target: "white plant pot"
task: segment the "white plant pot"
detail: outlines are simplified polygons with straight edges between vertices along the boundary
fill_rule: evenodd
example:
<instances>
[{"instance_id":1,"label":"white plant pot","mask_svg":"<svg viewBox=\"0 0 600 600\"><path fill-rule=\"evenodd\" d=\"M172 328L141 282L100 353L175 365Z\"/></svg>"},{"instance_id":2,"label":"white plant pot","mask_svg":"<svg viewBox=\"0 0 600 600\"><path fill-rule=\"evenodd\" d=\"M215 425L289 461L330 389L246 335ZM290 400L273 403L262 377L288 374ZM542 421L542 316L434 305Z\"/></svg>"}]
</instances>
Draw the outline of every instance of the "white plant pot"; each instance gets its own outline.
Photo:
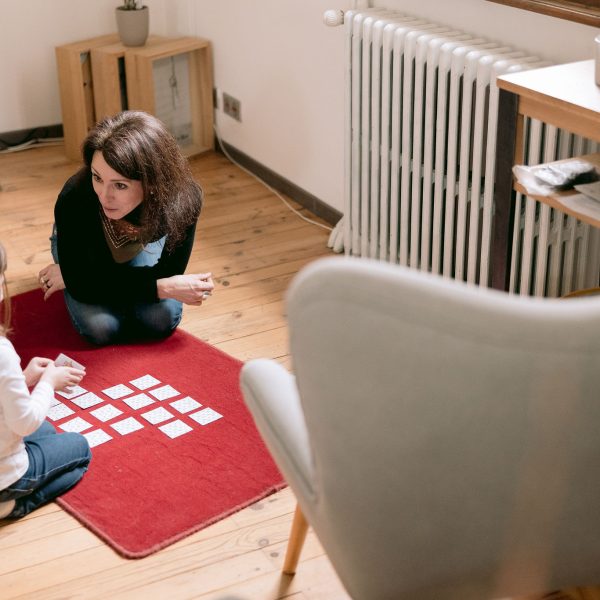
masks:
<instances>
[{"instance_id":1,"label":"white plant pot","mask_svg":"<svg viewBox=\"0 0 600 600\"><path fill-rule=\"evenodd\" d=\"M123 10L120 6L115 9L118 33L122 42L125 46L141 46L145 44L149 31L149 8L145 6L137 10Z\"/></svg>"}]
</instances>

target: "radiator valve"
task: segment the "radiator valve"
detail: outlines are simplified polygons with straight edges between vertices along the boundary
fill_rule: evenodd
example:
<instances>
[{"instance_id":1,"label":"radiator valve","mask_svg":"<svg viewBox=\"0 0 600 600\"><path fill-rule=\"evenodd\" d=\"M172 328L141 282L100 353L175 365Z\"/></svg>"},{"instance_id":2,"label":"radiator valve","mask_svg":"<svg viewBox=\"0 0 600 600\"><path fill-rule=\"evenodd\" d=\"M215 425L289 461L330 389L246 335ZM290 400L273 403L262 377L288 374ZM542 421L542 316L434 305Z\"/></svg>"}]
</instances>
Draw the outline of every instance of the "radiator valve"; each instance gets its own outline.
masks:
<instances>
[{"instance_id":1,"label":"radiator valve","mask_svg":"<svg viewBox=\"0 0 600 600\"><path fill-rule=\"evenodd\" d=\"M323 20L326 25L333 27L341 25L344 23L344 12L340 9L329 9L324 12L323 16Z\"/></svg>"}]
</instances>

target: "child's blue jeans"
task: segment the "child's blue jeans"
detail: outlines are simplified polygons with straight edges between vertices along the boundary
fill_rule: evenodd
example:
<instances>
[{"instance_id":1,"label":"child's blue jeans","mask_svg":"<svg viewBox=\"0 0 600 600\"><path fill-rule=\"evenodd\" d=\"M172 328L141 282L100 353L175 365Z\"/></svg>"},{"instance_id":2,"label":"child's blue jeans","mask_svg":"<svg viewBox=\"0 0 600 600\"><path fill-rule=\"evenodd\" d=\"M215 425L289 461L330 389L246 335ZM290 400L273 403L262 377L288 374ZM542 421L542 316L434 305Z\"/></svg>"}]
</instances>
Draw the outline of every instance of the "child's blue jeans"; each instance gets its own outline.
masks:
<instances>
[{"instance_id":1,"label":"child's blue jeans","mask_svg":"<svg viewBox=\"0 0 600 600\"><path fill-rule=\"evenodd\" d=\"M44 504L48 503L74 486L82 477L87 469L92 455L86 438L79 433L67 432L58 434L51 423L45 421L34 433L25 437L24 441L29 458L29 465L25 474L18 480L0 492L0 502L14 499L17 503L8 518L15 519L23 517Z\"/></svg>"}]
</instances>

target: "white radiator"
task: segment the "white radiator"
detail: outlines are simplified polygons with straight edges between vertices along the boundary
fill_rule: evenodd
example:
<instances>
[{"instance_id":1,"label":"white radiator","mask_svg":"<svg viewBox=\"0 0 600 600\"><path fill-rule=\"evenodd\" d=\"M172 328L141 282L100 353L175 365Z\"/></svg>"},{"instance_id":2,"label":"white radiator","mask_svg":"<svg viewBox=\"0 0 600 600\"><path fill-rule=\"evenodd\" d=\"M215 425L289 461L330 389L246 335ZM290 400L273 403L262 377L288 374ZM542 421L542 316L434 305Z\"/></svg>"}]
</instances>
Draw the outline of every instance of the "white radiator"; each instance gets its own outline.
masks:
<instances>
[{"instance_id":1,"label":"white radiator","mask_svg":"<svg viewBox=\"0 0 600 600\"><path fill-rule=\"evenodd\" d=\"M540 60L503 45L391 11L376 9L345 13L347 52L347 84L346 179L343 240L346 254L376 258L487 286L490 280L489 250L493 215L493 190L498 90L494 83L497 75L545 65ZM600 266L600 233L595 229L527 198L517 197L510 282L511 291L524 294L560 295L576 289L598 285ZM526 122L525 155L532 164L596 150L598 145L534 121Z\"/></svg>"}]
</instances>

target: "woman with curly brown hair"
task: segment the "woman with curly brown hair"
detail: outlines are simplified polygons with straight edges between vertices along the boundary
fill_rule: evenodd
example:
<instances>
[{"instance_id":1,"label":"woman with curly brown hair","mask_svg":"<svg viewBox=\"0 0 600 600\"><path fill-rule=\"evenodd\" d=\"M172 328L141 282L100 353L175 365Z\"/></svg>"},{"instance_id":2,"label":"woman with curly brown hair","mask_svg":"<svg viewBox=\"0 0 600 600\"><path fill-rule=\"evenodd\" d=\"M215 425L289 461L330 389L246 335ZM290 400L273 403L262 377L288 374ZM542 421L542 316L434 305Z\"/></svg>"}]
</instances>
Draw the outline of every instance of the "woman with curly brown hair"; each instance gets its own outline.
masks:
<instances>
[{"instance_id":1,"label":"woman with curly brown hair","mask_svg":"<svg viewBox=\"0 0 600 600\"><path fill-rule=\"evenodd\" d=\"M66 306L76 330L92 343L99 345L142 338L164 338L180 324L183 304L200 305L214 287L210 273L184 274L194 242L195 231L202 204L202 191L193 178L186 160L173 137L158 119L140 111L125 111L100 122L91 130L82 147L84 167L66 182L57 199L51 251L55 262L40 271L39 279L46 298L63 289Z\"/></svg>"}]
</instances>

